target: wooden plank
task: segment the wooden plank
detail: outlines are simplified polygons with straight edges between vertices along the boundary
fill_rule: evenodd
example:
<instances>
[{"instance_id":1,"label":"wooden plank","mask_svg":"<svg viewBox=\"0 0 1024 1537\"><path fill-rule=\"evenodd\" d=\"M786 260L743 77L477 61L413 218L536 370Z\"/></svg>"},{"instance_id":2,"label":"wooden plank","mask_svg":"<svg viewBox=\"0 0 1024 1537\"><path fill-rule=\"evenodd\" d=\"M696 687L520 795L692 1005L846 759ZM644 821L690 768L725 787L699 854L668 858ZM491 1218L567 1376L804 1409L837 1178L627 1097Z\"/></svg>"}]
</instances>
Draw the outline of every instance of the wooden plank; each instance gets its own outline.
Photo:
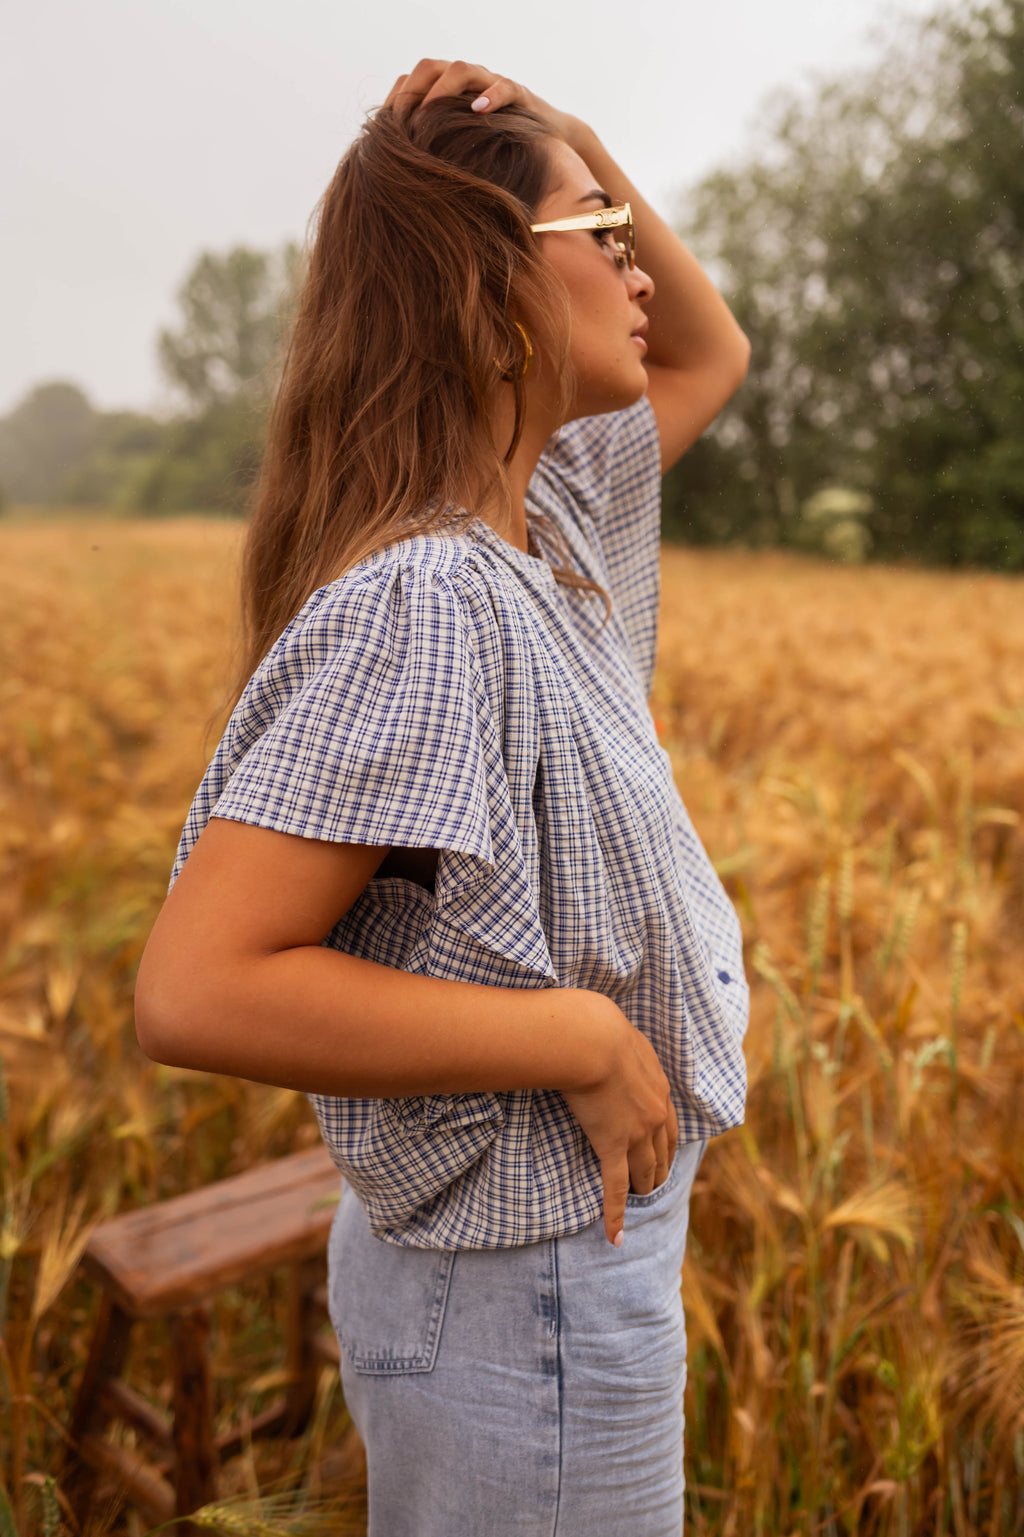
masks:
<instances>
[{"instance_id":1,"label":"wooden plank","mask_svg":"<svg viewBox=\"0 0 1024 1537\"><path fill-rule=\"evenodd\" d=\"M99 1392L105 1383L120 1378L128 1353L133 1320L117 1304L108 1292L101 1297L97 1320L71 1418L70 1435L72 1444L102 1426L108 1417Z\"/></svg>"},{"instance_id":2,"label":"wooden plank","mask_svg":"<svg viewBox=\"0 0 1024 1537\"><path fill-rule=\"evenodd\" d=\"M128 1313L138 1318L193 1308L226 1287L282 1265L298 1263L323 1252L342 1180L325 1148L318 1146L196 1191L113 1218L95 1230L85 1250L82 1263L89 1274L107 1288Z\"/></svg>"},{"instance_id":3,"label":"wooden plank","mask_svg":"<svg viewBox=\"0 0 1024 1537\"><path fill-rule=\"evenodd\" d=\"M320 1363L340 1369L340 1350L336 1334L323 1332L315 1337L313 1349L317 1359Z\"/></svg>"}]
</instances>

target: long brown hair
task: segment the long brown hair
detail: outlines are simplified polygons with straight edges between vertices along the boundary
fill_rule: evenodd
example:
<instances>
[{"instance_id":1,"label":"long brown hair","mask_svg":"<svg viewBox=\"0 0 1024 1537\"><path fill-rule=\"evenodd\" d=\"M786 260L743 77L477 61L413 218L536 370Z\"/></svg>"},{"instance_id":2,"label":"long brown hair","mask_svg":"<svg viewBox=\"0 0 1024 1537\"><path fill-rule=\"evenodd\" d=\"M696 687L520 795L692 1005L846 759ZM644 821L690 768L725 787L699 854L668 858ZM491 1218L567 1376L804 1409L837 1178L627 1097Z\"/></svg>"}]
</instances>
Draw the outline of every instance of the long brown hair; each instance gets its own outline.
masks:
<instances>
[{"instance_id":1,"label":"long brown hair","mask_svg":"<svg viewBox=\"0 0 1024 1537\"><path fill-rule=\"evenodd\" d=\"M312 591L398 538L451 524L467 491L479 497L507 487L506 466L521 432L525 400L525 343L516 321L527 324L532 345L569 391L567 300L528 227L550 179L546 129L532 113L510 106L483 117L472 112L468 96L441 98L403 118L387 107L372 116L341 162L319 206L316 230L275 405L242 564L243 648L240 688ZM503 381L515 385L515 427L511 445L495 443L490 425Z\"/></svg>"}]
</instances>

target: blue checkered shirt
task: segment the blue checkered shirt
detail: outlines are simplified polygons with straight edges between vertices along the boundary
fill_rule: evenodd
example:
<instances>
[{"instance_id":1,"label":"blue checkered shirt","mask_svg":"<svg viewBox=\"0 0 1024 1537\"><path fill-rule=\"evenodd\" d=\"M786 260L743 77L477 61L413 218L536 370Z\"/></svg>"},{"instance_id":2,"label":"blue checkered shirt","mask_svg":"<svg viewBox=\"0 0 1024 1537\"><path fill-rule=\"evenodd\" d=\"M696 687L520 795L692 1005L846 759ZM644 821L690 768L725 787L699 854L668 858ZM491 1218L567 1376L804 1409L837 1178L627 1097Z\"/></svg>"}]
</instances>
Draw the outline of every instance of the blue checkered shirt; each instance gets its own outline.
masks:
<instances>
[{"instance_id":1,"label":"blue checkered shirt","mask_svg":"<svg viewBox=\"0 0 1024 1537\"><path fill-rule=\"evenodd\" d=\"M742 1120L746 1085L742 1043L749 1008L737 918L681 803L646 702L654 664L658 592L659 454L654 416L644 400L628 411L572 422L553 440L531 483L528 506L540 544L557 561L551 528L574 566L612 595L611 615L599 595L556 584L548 560L522 553L477 519L457 532L414 537L386 548L312 596L261 664L236 708L197 795L184 830L175 875L211 814L315 839L439 850L435 890L395 877L376 878L322 943L412 973L507 987L579 987L606 992L652 1042L671 1084L684 1141L714 1135ZM381 1239L433 1249L509 1247L580 1230L602 1214L601 1180L595 1154L559 1092L538 1090L371 1099L312 1096L325 1141Z\"/></svg>"}]
</instances>

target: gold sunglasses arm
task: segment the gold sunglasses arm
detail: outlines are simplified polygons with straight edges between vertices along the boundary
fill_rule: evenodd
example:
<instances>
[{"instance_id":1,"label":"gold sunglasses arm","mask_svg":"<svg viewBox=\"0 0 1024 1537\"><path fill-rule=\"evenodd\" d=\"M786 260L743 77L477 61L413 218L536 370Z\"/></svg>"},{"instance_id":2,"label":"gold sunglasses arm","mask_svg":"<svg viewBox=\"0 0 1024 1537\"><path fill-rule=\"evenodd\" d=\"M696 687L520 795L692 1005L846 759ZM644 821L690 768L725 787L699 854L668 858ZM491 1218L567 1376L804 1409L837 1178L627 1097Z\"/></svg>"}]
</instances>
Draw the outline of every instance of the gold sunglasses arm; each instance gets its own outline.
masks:
<instances>
[{"instance_id":1,"label":"gold sunglasses arm","mask_svg":"<svg viewBox=\"0 0 1024 1537\"><path fill-rule=\"evenodd\" d=\"M535 233L612 228L622 227L630 223L631 215L629 204L623 204L616 207L601 209L594 212L549 222L531 225L531 232Z\"/></svg>"}]
</instances>

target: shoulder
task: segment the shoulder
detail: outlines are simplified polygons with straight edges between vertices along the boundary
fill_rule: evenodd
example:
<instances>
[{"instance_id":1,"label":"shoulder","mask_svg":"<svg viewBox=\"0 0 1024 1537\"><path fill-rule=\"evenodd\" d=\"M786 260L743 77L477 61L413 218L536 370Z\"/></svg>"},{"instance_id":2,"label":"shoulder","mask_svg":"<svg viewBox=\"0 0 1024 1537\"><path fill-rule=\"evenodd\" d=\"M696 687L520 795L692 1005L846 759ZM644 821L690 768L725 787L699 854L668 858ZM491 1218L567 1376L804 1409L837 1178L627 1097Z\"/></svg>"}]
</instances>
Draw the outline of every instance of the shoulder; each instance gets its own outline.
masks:
<instances>
[{"instance_id":1,"label":"shoulder","mask_svg":"<svg viewBox=\"0 0 1024 1537\"><path fill-rule=\"evenodd\" d=\"M370 717L389 699L419 700L431 708L460 688L476 693L492 689L505 671L507 654L516 628L509 615L513 597L501 588L500 575L480 561L472 538L455 533L414 536L381 550L312 594L261 663L241 696L232 725L249 738L287 711L318 712L330 700L330 714L353 712L353 719Z\"/></svg>"},{"instance_id":2,"label":"shoulder","mask_svg":"<svg viewBox=\"0 0 1024 1537\"><path fill-rule=\"evenodd\" d=\"M358 653L380 665L399 660L406 645L441 634L474 629L474 588L479 585L469 541L463 536L417 535L382 549L312 594L270 651L262 666L279 666L285 658L299 658L316 666L334 655Z\"/></svg>"},{"instance_id":3,"label":"shoulder","mask_svg":"<svg viewBox=\"0 0 1024 1537\"><path fill-rule=\"evenodd\" d=\"M657 422L646 397L627 410L568 423L549 444L531 486L531 504L555 526L578 569L600 583L610 594L644 686L649 690L653 674L658 609L661 500L661 458Z\"/></svg>"},{"instance_id":4,"label":"shoulder","mask_svg":"<svg viewBox=\"0 0 1024 1537\"><path fill-rule=\"evenodd\" d=\"M377 621L383 625L409 604L442 610L457 607L457 593L467 565L468 541L457 535L426 534L409 538L388 546L358 563L338 578L314 592L281 637L285 639L292 630L326 629L356 621Z\"/></svg>"},{"instance_id":5,"label":"shoulder","mask_svg":"<svg viewBox=\"0 0 1024 1537\"><path fill-rule=\"evenodd\" d=\"M326 841L445 848L489 858L486 807L491 774L500 760L496 722L500 719L501 671L486 633L489 603L476 596L472 553L459 536L422 536L388 547L314 593L268 654L238 702L202 788L198 811Z\"/></svg>"}]
</instances>

